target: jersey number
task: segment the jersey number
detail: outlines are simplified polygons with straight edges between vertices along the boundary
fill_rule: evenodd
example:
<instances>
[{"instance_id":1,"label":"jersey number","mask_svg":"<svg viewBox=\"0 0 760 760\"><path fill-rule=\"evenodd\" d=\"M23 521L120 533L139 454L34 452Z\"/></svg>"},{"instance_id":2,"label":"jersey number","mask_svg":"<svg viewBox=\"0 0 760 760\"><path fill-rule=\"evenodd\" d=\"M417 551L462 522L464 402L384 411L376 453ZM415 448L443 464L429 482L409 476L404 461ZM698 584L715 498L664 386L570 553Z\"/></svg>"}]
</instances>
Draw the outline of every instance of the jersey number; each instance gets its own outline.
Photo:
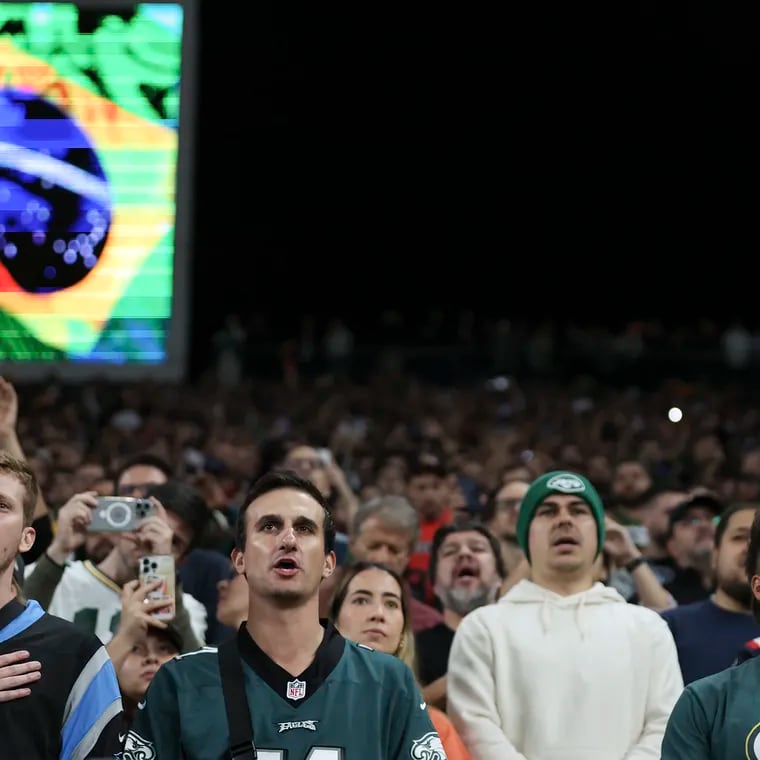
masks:
<instances>
[{"instance_id":1,"label":"jersey number","mask_svg":"<svg viewBox=\"0 0 760 760\"><path fill-rule=\"evenodd\" d=\"M336 748L312 747L304 760L344 760L344 753L342 748ZM288 760L287 750L267 750L257 749L257 754L258 760Z\"/></svg>"},{"instance_id":2,"label":"jersey number","mask_svg":"<svg viewBox=\"0 0 760 760\"><path fill-rule=\"evenodd\" d=\"M89 633L95 634L97 625L99 610L95 608L83 608L76 612L73 618L73 623L81 629ZM119 627L120 623L121 609L112 616L109 628L111 633L115 635Z\"/></svg>"}]
</instances>

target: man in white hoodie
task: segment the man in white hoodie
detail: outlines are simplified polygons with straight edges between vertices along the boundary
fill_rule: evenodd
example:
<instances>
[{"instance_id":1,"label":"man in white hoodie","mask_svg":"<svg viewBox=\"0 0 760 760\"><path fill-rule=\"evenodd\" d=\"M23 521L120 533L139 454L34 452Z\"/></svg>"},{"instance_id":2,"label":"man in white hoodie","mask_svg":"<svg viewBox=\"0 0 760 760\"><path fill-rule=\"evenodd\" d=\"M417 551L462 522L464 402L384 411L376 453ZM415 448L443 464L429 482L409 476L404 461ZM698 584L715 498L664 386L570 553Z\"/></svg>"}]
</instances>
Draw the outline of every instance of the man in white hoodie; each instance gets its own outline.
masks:
<instances>
[{"instance_id":1,"label":"man in white hoodie","mask_svg":"<svg viewBox=\"0 0 760 760\"><path fill-rule=\"evenodd\" d=\"M531 566L531 580L521 580L496 603L476 609L463 619L454 637L448 667L448 710L475 760L659 760L661 743L669 715L684 688L675 645L666 623L654 610L626 603L617 591L594 581L595 561L605 542L605 511L597 491L584 476L571 472L553 471L536 478L521 503L516 536Z\"/></svg>"}]
</instances>

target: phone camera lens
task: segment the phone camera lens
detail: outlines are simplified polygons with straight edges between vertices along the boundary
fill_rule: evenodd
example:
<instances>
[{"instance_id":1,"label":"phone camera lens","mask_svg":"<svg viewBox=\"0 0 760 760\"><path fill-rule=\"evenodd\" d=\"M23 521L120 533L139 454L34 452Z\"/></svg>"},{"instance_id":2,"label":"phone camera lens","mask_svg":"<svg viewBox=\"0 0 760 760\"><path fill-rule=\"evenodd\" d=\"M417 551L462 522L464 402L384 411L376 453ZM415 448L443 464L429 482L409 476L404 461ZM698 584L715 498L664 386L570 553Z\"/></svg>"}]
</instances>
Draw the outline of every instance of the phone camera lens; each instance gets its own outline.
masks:
<instances>
[{"instance_id":1,"label":"phone camera lens","mask_svg":"<svg viewBox=\"0 0 760 760\"><path fill-rule=\"evenodd\" d=\"M126 526L130 521L131 515L131 511L127 505L122 502L114 502L107 508L106 518L110 525L114 527L119 528Z\"/></svg>"}]
</instances>

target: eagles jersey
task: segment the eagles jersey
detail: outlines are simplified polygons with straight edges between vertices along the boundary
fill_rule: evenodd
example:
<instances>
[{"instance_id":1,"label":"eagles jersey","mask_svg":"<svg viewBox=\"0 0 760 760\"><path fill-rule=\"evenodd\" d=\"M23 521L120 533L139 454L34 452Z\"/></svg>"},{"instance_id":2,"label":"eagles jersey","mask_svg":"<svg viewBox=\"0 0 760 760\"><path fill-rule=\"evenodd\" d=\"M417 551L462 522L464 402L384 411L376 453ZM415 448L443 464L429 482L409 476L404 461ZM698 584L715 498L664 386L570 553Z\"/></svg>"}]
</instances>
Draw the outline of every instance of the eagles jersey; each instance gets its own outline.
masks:
<instances>
[{"instance_id":1,"label":"eagles jersey","mask_svg":"<svg viewBox=\"0 0 760 760\"><path fill-rule=\"evenodd\" d=\"M73 622L81 629L94 633L104 644L108 644L118 628L121 614L121 587L103 573L89 560L73 562L67 566L55 591L47 611L51 614ZM206 608L192 596L183 592L182 601L189 615L193 631L201 643L205 640L206 624ZM26 572L31 572L33 565Z\"/></svg>"},{"instance_id":2,"label":"eagles jersey","mask_svg":"<svg viewBox=\"0 0 760 760\"><path fill-rule=\"evenodd\" d=\"M760 657L754 657L741 664L692 682L687 685L671 713L663 739L661 755L662 760L760 760L760 703L757 698L760 693Z\"/></svg>"},{"instance_id":3,"label":"eagles jersey","mask_svg":"<svg viewBox=\"0 0 760 760\"><path fill-rule=\"evenodd\" d=\"M102 643L93 635L84 633L70 623L45 613L36 601L29 601L26 606L13 599L0 609L0 655L26 649L30 654L28 661L38 660L41 664L41 679L30 684L31 695L0 705L0 757L15 760L80 760L109 757L118 749L120 739L117 735L122 725L122 703L118 684L112 663Z\"/></svg>"},{"instance_id":4,"label":"eagles jersey","mask_svg":"<svg viewBox=\"0 0 760 760\"><path fill-rule=\"evenodd\" d=\"M252 640L243 623L237 635L258 760L447 760L440 739L431 721L410 669L400 659L345 640L330 623L326 623L325 635L312 664L295 678L270 659ZM217 649L206 648L178 657L162 666L152 681L144 700L139 704L122 753L122 760L226 760L229 756L229 733Z\"/></svg>"}]
</instances>

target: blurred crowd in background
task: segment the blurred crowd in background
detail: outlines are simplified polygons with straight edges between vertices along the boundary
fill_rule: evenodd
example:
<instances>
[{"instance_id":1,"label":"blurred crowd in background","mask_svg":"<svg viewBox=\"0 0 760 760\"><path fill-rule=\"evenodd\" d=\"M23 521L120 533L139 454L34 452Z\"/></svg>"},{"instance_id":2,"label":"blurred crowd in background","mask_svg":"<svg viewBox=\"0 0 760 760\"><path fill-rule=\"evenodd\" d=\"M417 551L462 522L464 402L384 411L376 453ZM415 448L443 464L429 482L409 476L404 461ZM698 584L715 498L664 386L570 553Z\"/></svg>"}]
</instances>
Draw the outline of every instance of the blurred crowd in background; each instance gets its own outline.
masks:
<instances>
[{"instance_id":1,"label":"blurred crowd in background","mask_svg":"<svg viewBox=\"0 0 760 760\"><path fill-rule=\"evenodd\" d=\"M718 523L728 507L747 509L751 519L760 503L760 412L754 380L760 367L760 334L737 322L672 329L654 322L631 322L612 329L480 320L463 311L454 322L438 311L412 326L398 312L379 314L378 331L355 332L343 319L309 320L287 326L229 316L213 338L213 354L193 383L18 381L6 374L0 396L0 441L8 451L20 450L38 474L46 507L36 518L49 525L25 560L32 579L45 556L62 559L58 578L50 582L56 561L45 570L51 611L65 613L57 586L67 557L108 569L114 542L71 542L70 521L85 493L154 495L167 508L186 611L185 641L176 636L167 651L185 651L224 640L248 615L245 583L235 591L229 560L237 512L252 481L277 467L291 469L312 480L330 500L338 530L338 564L379 560L403 577L410 593L410 625L416 637L415 669L428 702L445 711L448 656L457 624L475 608L492 602L530 573L515 536L519 504L531 481L552 470L568 470L586 475L602 497L607 530L596 578L618 590L628 602L649 607L666 616L689 604L709 605L699 614L727 613L730 620L670 620L685 682L729 667L760 633L750 613L751 595L744 568L748 525ZM110 589L125 621L130 619L127 574ZM328 617L341 573L324 584L323 614ZM456 589L466 575L478 581L466 594ZM736 550L721 555L724 534ZM119 631L113 617L106 638ZM735 540L728 527L744 532Z\"/></svg>"}]
</instances>

